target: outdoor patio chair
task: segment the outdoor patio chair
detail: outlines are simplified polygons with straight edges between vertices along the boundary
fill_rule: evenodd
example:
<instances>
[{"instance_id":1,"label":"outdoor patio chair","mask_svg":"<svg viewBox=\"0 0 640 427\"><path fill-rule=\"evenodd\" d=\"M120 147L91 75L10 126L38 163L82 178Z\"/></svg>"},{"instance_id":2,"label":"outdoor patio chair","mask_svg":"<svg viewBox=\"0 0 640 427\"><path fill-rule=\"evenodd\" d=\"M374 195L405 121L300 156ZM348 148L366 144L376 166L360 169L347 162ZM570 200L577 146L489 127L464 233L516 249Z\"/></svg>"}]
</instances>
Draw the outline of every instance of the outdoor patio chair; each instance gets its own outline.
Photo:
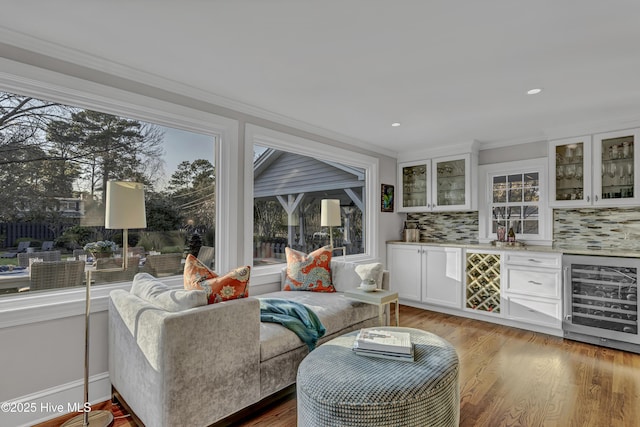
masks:
<instances>
[{"instance_id":1,"label":"outdoor patio chair","mask_svg":"<svg viewBox=\"0 0 640 427\"><path fill-rule=\"evenodd\" d=\"M181 273L183 268L182 263L182 253L168 253L170 254L147 255L143 271L147 272L156 277L176 274Z\"/></svg>"},{"instance_id":2,"label":"outdoor patio chair","mask_svg":"<svg viewBox=\"0 0 640 427\"><path fill-rule=\"evenodd\" d=\"M17 254L19 266L22 267L29 267L29 259L34 258L39 258L45 261L61 261L61 251L48 251L46 252L37 252L23 253Z\"/></svg>"},{"instance_id":3,"label":"outdoor patio chair","mask_svg":"<svg viewBox=\"0 0 640 427\"><path fill-rule=\"evenodd\" d=\"M96 271L92 273L92 279L95 284L113 282L119 282L132 281L134 276L139 272L139 263L141 258L138 256L131 257L129 256L127 270L115 271L100 271L107 269L121 269L123 258L98 258L96 264Z\"/></svg>"},{"instance_id":4,"label":"outdoor patio chair","mask_svg":"<svg viewBox=\"0 0 640 427\"><path fill-rule=\"evenodd\" d=\"M74 249L73 252L73 256L75 260L79 260L79 256L82 255L87 255L87 251L83 249Z\"/></svg>"},{"instance_id":5,"label":"outdoor patio chair","mask_svg":"<svg viewBox=\"0 0 640 427\"><path fill-rule=\"evenodd\" d=\"M81 261L53 261L51 262L41 262L33 263L31 267L31 278L30 291L46 289L64 288L69 287L82 286L84 274L85 262Z\"/></svg>"},{"instance_id":6,"label":"outdoor patio chair","mask_svg":"<svg viewBox=\"0 0 640 427\"><path fill-rule=\"evenodd\" d=\"M201 246L197 256L198 260L209 268L213 268L213 263L215 256L215 248L208 246Z\"/></svg>"},{"instance_id":7,"label":"outdoor patio chair","mask_svg":"<svg viewBox=\"0 0 640 427\"><path fill-rule=\"evenodd\" d=\"M14 258L16 257L18 253L22 253L27 251L27 249L30 245L31 241L22 241L24 242L19 242L18 249L17 247L16 251L12 251L6 252L1 255L0 256L2 258Z\"/></svg>"},{"instance_id":8,"label":"outdoor patio chair","mask_svg":"<svg viewBox=\"0 0 640 427\"><path fill-rule=\"evenodd\" d=\"M54 242L52 241L45 241L42 243L41 250L42 251L48 251L52 250L54 246Z\"/></svg>"}]
</instances>

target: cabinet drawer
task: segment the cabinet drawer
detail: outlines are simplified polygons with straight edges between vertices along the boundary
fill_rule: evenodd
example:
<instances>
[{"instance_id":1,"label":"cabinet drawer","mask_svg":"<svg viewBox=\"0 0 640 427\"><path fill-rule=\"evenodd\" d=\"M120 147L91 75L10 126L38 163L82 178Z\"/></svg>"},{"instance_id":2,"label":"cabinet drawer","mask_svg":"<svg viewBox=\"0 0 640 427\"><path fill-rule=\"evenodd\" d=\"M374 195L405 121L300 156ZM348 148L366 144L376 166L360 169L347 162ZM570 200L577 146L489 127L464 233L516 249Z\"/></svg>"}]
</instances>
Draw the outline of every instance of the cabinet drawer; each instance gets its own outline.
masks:
<instances>
[{"instance_id":1,"label":"cabinet drawer","mask_svg":"<svg viewBox=\"0 0 640 427\"><path fill-rule=\"evenodd\" d=\"M561 270L536 270L511 267L507 269L507 291L510 293L516 293L543 297L560 298L561 294Z\"/></svg>"},{"instance_id":2,"label":"cabinet drawer","mask_svg":"<svg viewBox=\"0 0 640 427\"><path fill-rule=\"evenodd\" d=\"M562 268L562 258L560 254L549 254L525 252L506 252L505 259L507 264L546 268Z\"/></svg>"},{"instance_id":3,"label":"cabinet drawer","mask_svg":"<svg viewBox=\"0 0 640 427\"><path fill-rule=\"evenodd\" d=\"M562 318L561 305L560 301L544 301L532 299L513 297L509 297L507 301L507 317L511 319L531 323L560 328L562 324Z\"/></svg>"}]
</instances>

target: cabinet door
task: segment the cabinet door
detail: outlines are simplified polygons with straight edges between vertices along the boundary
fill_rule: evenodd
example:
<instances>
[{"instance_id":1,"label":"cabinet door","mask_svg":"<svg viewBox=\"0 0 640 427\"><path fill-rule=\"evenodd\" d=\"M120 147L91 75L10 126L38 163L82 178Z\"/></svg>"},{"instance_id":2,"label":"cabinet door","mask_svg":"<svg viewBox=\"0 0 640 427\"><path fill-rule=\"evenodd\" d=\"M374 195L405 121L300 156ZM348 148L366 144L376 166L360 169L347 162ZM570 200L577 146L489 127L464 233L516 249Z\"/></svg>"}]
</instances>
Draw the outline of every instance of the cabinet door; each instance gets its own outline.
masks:
<instances>
[{"instance_id":1,"label":"cabinet door","mask_svg":"<svg viewBox=\"0 0 640 427\"><path fill-rule=\"evenodd\" d=\"M595 135L593 148L594 162L593 178L594 186L594 204L601 206L640 205L640 198L636 191L640 182L636 169L639 163L640 155L636 142L640 142L640 129L614 132L603 134Z\"/></svg>"},{"instance_id":2,"label":"cabinet door","mask_svg":"<svg viewBox=\"0 0 640 427\"><path fill-rule=\"evenodd\" d=\"M404 212L415 212L427 210L430 206L430 172L431 165L430 161L421 161L417 162L403 163L398 165L398 183L401 183L399 190L400 198L400 206L397 211Z\"/></svg>"},{"instance_id":3,"label":"cabinet door","mask_svg":"<svg viewBox=\"0 0 640 427\"><path fill-rule=\"evenodd\" d=\"M471 154L459 156L443 157L432 160L432 197L431 206L434 211L447 211L471 209L470 166Z\"/></svg>"},{"instance_id":4,"label":"cabinet door","mask_svg":"<svg viewBox=\"0 0 640 427\"><path fill-rule=\"evenodd\" d=\"M462 272L462 248L423 247L426 254L426 263L424 287L423 302L460 309L462 306L462 282L461 278Z\"/></svg>"},{"instance_id":5,"label":"cabinet door","mask_svg":"<svg viewBox=\"0 0 640 427\"><path fill-rule=\"evenodd\" d=\"M388 266L390 274L390 290L397 292L400 298L417 301L421 301L422 275L422 269L423 261L422 246L418 245L394 245L387 245L388 261Z\"/></svg>"},{"instance_id":6,"label":"cabinet door","mask_svg":"<svg viewBox=\"0 0 640 427\"><path fill-rule=\"evenodd\" d=\"M555 207L586 206L591 205L593 197L592 192L592 183L591 136L580 137L560 140L550 142L549 149L549 190L550 206Z\"/></svg>"}]
</instances>

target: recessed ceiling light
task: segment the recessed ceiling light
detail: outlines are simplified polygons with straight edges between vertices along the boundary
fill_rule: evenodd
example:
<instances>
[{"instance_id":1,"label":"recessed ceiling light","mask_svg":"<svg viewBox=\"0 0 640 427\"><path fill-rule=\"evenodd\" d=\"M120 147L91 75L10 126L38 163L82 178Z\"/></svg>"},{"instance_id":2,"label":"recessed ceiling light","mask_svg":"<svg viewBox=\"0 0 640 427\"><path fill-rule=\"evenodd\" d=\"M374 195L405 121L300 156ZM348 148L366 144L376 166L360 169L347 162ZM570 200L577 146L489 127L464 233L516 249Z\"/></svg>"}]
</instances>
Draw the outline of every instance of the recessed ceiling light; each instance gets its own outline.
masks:
<instances>
[{"instance_id":1,"label":"recessed ceiling light","mask_svg":"<svg viewBox=\"0 0 640 427\"><path fill-rule=\"evenodd\" d=\"M527 91L527 94L532 95L538 94L543 91L542 90L541 88L535 88Z\"/></svg>"},{"instance_id":2,"label":"recessed ceiling light","mask_svg":"<svg viewBox=\"0 0 640 427\"><path fill-rule=\"evenodd\" d=\"M390 125L393 127L399 127L401 124L399 122L395 122Z\"/></svg>"}]
</instances>

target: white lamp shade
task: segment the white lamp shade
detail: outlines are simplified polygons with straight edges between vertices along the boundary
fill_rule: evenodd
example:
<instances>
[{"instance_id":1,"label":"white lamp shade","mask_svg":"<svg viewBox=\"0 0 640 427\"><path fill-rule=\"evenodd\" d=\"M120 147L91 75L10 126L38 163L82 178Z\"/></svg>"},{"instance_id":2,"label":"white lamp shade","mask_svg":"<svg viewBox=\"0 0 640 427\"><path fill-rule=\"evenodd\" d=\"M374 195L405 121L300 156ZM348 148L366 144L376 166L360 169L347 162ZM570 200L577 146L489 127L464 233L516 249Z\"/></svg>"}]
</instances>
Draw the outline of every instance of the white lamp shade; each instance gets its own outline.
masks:
<instances>
[{"instance_id":1,"label":"white lamp shade","mask_svg":"<svg viewBox=\"0 0 640 427\"><path fill-rule=\"evenodd\" d=\"M341 225L340 205L340 201L337 199L322 199L321 202L321 226L337 226Z\"/></svg>"},{"instance_id":2,"label":"white lamp shade","mask_svg":"<svg viewBox=\"0 0 640 427\"><path fill-rule=\"evenodd\" d=\"M118 181L107 181L105 217L105 228L110 229L129 229L146 228L146 217L144 193L144 186L142 183Z\"/></svg>"}]
</instances>

